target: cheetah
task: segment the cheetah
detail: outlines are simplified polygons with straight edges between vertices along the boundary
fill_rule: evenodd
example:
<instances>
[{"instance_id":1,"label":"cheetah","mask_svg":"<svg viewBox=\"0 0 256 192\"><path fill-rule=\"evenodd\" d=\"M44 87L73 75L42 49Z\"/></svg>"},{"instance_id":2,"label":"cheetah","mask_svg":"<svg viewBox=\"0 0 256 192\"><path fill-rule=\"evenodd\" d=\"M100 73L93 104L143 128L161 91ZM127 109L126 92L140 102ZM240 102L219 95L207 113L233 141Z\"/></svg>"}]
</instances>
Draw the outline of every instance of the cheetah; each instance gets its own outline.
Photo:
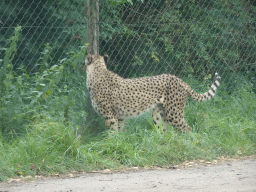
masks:
<instances>
[{"instance_id":1,"label":"cheetah","mask_svg":"<svg viewBox=\"0 0 256 192\"><path fill-rule=\"evenodd\" d=\"M96 112L103 116L106 120L106 126L115 131L122 130L123 125L123 121L125 118L137 116L150 110L152 110L153 121L155 125L164 131L166 128L165 124L167 123L171 125L182 132L187 133L193 129L186 123L184 117L184 110L186 102L188 96L197 101L202 101L211 99L214 96L217 89L220 84L221 77L215 72L215 79L211 86L209 91L201 94L196 93L190 86L181 79L172 74L164 74L155 76L130 79L123 78L111 71L107 69L106 65L108 57L107 56L93 55L88 54L85 59L85 64L87 76L87 86L92 103L92 105Z\"/></svg>"}]
</instances>

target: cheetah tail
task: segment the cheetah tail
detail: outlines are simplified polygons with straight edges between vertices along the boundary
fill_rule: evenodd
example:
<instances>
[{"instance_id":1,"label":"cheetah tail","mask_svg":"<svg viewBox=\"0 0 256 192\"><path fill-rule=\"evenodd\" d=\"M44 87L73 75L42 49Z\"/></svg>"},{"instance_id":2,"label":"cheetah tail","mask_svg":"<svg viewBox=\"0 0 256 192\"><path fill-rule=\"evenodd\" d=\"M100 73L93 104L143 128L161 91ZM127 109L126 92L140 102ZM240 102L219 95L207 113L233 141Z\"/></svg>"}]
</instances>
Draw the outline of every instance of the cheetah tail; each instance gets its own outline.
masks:
<instances>
[{"instance_id":1,"label":"cheetah tail","mask_svg":"<svg viewBox=\"0 0 256 192\"><path fill-rule=\"evenodd\" d=\"M196 92L191 89L192 90L190 94L190 96L193 100L200 101L209 100L214 96L216 91L220 84L221 78L217 72L215 74L214 81L211 86L209 91L201 94L196 93Z\"/></svg>"}]
</instances>

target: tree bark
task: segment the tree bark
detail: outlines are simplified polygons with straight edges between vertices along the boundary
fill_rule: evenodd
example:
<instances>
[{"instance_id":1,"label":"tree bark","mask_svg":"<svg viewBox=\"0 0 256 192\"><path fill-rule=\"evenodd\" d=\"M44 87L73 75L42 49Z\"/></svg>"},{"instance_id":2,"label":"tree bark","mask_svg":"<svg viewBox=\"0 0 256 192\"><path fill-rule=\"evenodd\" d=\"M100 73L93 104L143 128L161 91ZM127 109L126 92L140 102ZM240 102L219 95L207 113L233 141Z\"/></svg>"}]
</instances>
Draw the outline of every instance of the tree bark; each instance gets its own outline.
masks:
<instances>
[{"instance_id":1,"label":"tree bark","mask_svg":"<svg viewBox=\"0 0 256 192\"><path fill-rule=\"evenodd\" d=\"M99 54L99 0L88 0L87 5L87 25L88 37L88 41L89 45L87 49L87 54L95 54L93 55Z\"/></svg>"},{"instance_id":2,"label":"tree bark","mask_svg":"<svg viewBox=\"0 0 256 192\"><path fill-rule=\"evenodd\" d=\"M90 54L95 55L99 54L99 0L88 0L87 5L87 37L89 45L87 49L87 54ZM97 116L96 117L96 113L92 106L92 102L91 101L89 91L88 93L87 100L88 102L87 107L88 117L87 115L87 120L90 125L90 127L94 127L94 121Z\"/></svg>"}]
</instances>

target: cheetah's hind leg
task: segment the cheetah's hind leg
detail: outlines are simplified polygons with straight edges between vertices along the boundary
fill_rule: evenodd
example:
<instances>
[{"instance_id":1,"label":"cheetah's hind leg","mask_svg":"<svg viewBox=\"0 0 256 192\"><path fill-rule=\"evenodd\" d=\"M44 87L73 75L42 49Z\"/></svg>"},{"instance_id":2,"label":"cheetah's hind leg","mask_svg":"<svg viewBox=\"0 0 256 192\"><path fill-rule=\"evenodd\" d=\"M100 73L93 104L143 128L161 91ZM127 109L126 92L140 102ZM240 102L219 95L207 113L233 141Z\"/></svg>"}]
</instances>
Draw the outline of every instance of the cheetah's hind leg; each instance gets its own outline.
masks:
<instances>
[{"instance_id":1,"label":"cheetah's hind leg","mask_svg":"<svg viewBox=\"0 0 256 192\"><path fill-rule=\"evenodd\" d=\"M153 122L155 126L156 126L159 130L161 126L162 127L162 131L166 131L165 118L164 109L163 111L163 106L161 104L157 104L153 109L152 112Z\"/></svg>"},{"instance_id":2,"label":"cheetah's hind leg","mask_svg":"<svg viewBox=\"0 0 256 192\"><path fill-rule=\"evenodd\" d=\"M184 133L187 133L191 131L192 129L186 122L184 118L184 107L182 106L183 107L178 107L180 112L178 114L177 112L177 108L172 108L172 110L169 110L169 113L166 113L166 122L167 122L174 127L180 131Z\"/></svg>"}]
</instances>

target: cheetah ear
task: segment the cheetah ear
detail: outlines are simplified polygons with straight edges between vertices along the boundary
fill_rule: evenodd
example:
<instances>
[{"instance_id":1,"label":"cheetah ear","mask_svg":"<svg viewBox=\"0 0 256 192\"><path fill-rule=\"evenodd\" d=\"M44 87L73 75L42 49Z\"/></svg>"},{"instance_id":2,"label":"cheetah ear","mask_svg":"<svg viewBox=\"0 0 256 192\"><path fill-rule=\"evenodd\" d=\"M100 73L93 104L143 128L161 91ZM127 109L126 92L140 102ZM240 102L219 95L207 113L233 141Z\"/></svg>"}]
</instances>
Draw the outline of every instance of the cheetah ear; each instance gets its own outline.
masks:
<instances>
[{"instance_id":1,"label":"cheetah ear","mask_svg":"<svg viewBox=\"0 0 256 192\"><path fill-rule=\"evenodd\" d=\"M108 60L108 55L106 54L105 53L104 58L105 64L107 64Z\"/></svg>"},{"instance_id":2,"label":"cheetah ear","mask_svg":"<svg viewBox=\"0 0 256 192\"><path fill-rule=\"evenodd\" d=\"M88 54L85 59L85 64L87 65L91 64L92 60L93 59L91 54Z\"/></svg>"}]
</instances>

